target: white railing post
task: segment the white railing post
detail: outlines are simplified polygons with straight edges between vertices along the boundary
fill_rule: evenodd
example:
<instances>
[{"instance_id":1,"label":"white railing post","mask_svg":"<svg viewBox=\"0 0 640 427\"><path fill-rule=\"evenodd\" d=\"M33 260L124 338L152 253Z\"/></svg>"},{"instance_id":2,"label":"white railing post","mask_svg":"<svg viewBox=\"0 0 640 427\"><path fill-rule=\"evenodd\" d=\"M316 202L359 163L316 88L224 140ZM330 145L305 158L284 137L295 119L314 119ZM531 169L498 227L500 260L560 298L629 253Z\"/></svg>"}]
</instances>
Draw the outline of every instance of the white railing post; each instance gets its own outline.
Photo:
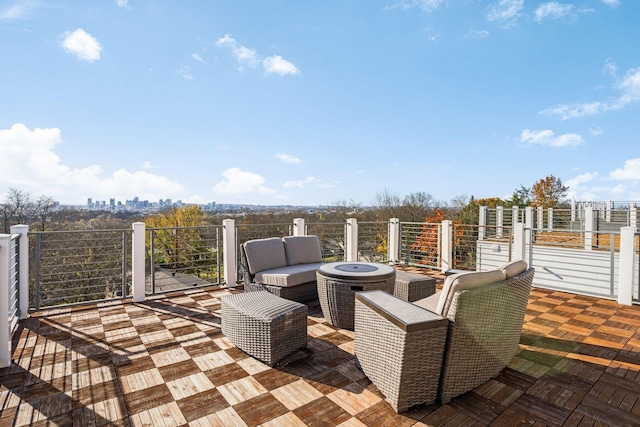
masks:
<instances>
[{"instance_id":1,"label":"white railing post","mask_svg":"<svg viewBox=\"0 0 640 427\"><path fill-rule=\"evenodd\" d=\"M20 319L25 319L29 317L29 246L28 238L29 226L27 225L15 225L11 227L11 234L20 234L19 247L19 296Z\"/></svg>"},{"instance_id":2,"label":"white railing post","mask_svg":"<svg viewBox=\"0 0 640 427\"><path fill-rule=\"evenodd\" d=\"M620 229L620 246L619 263L618 286L618 303L625 305L633 305L633 292L635 265L635 239L636 227L627 226Z\"/></svg>"},{"instance_id":3,"label":"white railing post","mask_svg":"<svg viewBox=\"0 0 640 427\"><path fill-rule=\"evenodd\" d=\"M634 204L633 206L630 207L630 209L629 226L633 227L637 227L637 209Z\"/></svg>"},{"instance_id":4,"label":"white railing post","mask_svg":"<svg viewBox=\"0 0 640 427\"><path fill-rule=\"evenodd\" d=\"M143 302L145 299L146 287L145 256L146 234L146 225L142 222L134 222L132 225L133 232L132 243L132 286L133 302Z\"/></svg>"},{"instance_id":5,"label":"white railing post","mask_svg":"<svg viewBox=\"0 0 640 427\"><path fill-rule=\"evenodd\" d=\"M223 222L223 258L224 280L227 287L235 287L236 283L237 269L237 264L236 257L237 251L235 237L235 221L232 219L225 219Z\"/></svg>"},{"instance_id":6,"label":"white railing post","mask_svg":"<svg viewBox=\"0 0 640 427\"><path fill-rule=\"evenodd\" d=\"M345 241L345 261L350 262L358 260L358 228L357 221L354 217L346 220L347 223Z\"/></svg>"},{"instance_id":7,"label":"white railing post","mask_svg":"<svg viewBox=\"0 0 640 427\"><path fill-rule=\"evenodd\" d=\"M571 222L575 222L576 220L576 203L575 199L572 199L571 202Z\"/></svg>"},{"instance_id":8,"label":"white railing post","mask_svg":"<svg viewBox=\"0 0 640 427\"><path fill-rule=\"evenodd\" d=\"M306 235L305 224L305 219L303 218L295 218L293 221L293 236L302 236Z\"/></svg>"},{"instance_id":9,"label":"white railing post","mask_svg":"<svg viewBox=\"0 0 640 427\"><path fill-rule=\"evenodd\" d=\"M584 250L592 250L593 240L594 217L593 208L592 206L587 206L584 211L584 233L585 237Z\"/></svg>"},{"instance_id":10,"label":"white railing post","mask_svg":"<svg viewBox=\"0 0 640 427\"><path fill-rule=\"evenodd\" d=\"M605 213L605 221L607 222L611 222L612 215L613 201L609 200L606 202Z\"/></svg>"},{"instance_id":11,"label":"white railing post","mask_svg":"<svg viewBox=\"0 0 640 427\"><path fill-rule=\"evenodd\" d=\"M11 236L7 234L0 234L0 295L4 296L0 300L0 368L8 367L11 363L11 338L9 316L9 282L10 260L10 254Z\"/></svg>"},{"instance_id":12,"label":"white railing post","mask_svg":"<svg viewBox=\"0 0 640 427\"><path fill-rule=\"evenodd\" d=\"M547 218L548 223L548 227L547 225L548 231L553 231L554 226L553 225L553 208L548 208L547 212L548 220Z\"/></svg>"},{"instance_id":13,"label":"white railing post","mask_svg":"<svg viewBox=\"0 0 640 427\"><path fill-rule=\"evenodd\" d=\"M525 208L525 228L527 228L531 230L531 232L527 234L525 244L529 245L531 243L533 232L533 208L529 206Z\"/></svg>"},{"instance_id":14,"label":"white railing post","mask_svg":"<svg viewBox=\"0 0 640 427\"><path fill-rule=\"evenodd\" d=\"M509 261L525 260L525 240L526 242L525 233L525 228L523 223L516 223L513 227L513 246L512 259Z\"/></svg>"},{"instance_id":15,"label":"white railing post","mask_svg":"<svg viewBox=\"0 0 640 427\"><path fill-rule=\"evenodd\" d=\"M544 226L544 214L543 207L539 206L536 210L537 210L537 220L536 229L543 231L545 227Z\"/></svg>"},{"instance_id":16,"label":"white railing post","mask_svg":"<svg viewBox=\"0 0 640 427\"><path fill-rule=\"evenodd\" d=\"M512 209L512 215L511 224L512 226L519 222L520 222L519 217L519 207L517 206L513 206Z\"/></svg>"},{"instance_id":17,"label":"white railing post","mask_svg":"<svg viewBox=\"0 0 640 427\"><path fill-rule=\"evenodd\" d=\"M486 228L488 215L487 214L487 207L485 206L480 206L479 209L479 217L478 240L485 240L486 236Z\"/></svg>"},{"instance_id":18,"label":"white railing post","mask_svg":"<svg viewBox=\"0 0 640 427\"><path fill-rule=\"evenodd\" d=\"M503 236L504 214L504 207L502 206L497 206L496 209L496 237L498 238L502 238Z\"/></svg>"},{"instance_id":19,"label":"white railing post","mask_svg":"<svg viewBox=\"0 0 640 427\"><path fill-rule=\"evenodd\" d=\"M453 268L452 263L452 250L453 246L452 237L452 222L449 220L443 220L441 224L441 244L442 248L441 261L441 270L443 273Z\"/></svg>"},{"instance_id":20,"label":"white railing post","mask_svg":"<svg viewBox=\"0 0 640 427\"><path fill-rule=\"evenodd\" d=\"M388 244L388 256L389 262L394 263L399 263L400 259L400 242L401 238L400 233L400 220L397 218L391 218L389 223Z\"/></svg>"}]
</instances>

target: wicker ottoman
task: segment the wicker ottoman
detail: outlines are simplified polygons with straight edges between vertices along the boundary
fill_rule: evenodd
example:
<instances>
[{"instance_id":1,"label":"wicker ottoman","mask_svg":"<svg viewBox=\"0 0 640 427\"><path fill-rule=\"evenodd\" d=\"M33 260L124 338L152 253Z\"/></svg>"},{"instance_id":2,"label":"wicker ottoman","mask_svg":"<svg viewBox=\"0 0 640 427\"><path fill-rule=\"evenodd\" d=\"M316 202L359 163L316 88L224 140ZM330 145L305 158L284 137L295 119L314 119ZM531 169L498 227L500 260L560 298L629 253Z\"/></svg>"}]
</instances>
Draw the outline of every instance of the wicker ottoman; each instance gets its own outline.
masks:
<instances>
[{"instance_id":1,"label":"wicker ottoman","mask_svg":"<svg viewBox=\"0 0 640 427\"><path fill-rule=\"evenodd\" d=\"M448 319L395 297L382 291L359 292L355 298L355 352L356 362L365 374L385 397L398 413L418 404L435 402L437 394L448 327Z\"/></svg>"},{"instance_id":2,"label":"wicker ottoman","mask_svg":"<svg viewBox=\"0 0 640 427\"><path fill-rule=\"evenodd\" d=\"M403 300L411 302L424 298L434 294L436 290L436 280L421 274L405 272L407 271L396 270L396 275L394 291L394 296Z\"/></svg>"},{"instance_id":3,"label":"wicker ottoman","mask_svg":"<svg viewBox=\"0 0 640 427\"><path fill-rule=\"evenodd\" d=\"M299 349L306 347L307 341L307 306L297 302L281 298L267 291L255 291L223 296L221 300L222 332L235 346L252 356L270 366L274 366L277 362Z\"/></svg>"}]
</instances>

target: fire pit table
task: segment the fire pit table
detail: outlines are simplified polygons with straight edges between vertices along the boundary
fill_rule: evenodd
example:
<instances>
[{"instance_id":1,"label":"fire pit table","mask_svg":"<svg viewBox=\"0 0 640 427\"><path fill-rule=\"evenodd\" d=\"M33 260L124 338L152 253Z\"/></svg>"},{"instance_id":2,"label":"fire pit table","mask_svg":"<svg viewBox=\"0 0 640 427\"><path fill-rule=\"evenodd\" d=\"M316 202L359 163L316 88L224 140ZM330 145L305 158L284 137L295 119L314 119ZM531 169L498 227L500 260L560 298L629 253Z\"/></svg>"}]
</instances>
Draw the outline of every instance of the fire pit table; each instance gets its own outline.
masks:
<instances>
[{"instance_id":1,"label":"fire pit table","mask_svg":"<svg viewBox=\"0 0 640 427\"><path fill-rule=\"evenodd\" d=\"M335 262L324 264L316 271L319 301L324 316L328 323L343 329L354 329L354 309L356 292L371 290L382 290L388 293L393 294L396 271L394 267L382 263L362 262Z\"/></svg>"}]
</instances>

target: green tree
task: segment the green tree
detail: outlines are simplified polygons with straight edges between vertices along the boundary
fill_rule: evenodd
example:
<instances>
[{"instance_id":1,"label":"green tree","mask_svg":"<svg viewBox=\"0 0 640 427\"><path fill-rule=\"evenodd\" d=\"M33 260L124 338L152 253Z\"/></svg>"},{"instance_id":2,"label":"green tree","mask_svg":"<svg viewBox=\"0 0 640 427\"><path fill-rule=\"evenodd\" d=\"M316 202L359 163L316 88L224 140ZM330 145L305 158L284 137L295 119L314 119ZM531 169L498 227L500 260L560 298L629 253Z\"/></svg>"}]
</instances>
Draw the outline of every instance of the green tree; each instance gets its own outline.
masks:
<instances>
[{"instance_id":1,"label":"green tree","mask_svg":"<svg viewBox=\"0 0 640 427\"><path fill-rule=\"evenodd\" d=\"M523 207L529 206L531 202L531 189L527 188L520 184L520 187L513 192L512 198L508 202L508 206L510 207L514 206Z\"/></svg>"}]
</instances>

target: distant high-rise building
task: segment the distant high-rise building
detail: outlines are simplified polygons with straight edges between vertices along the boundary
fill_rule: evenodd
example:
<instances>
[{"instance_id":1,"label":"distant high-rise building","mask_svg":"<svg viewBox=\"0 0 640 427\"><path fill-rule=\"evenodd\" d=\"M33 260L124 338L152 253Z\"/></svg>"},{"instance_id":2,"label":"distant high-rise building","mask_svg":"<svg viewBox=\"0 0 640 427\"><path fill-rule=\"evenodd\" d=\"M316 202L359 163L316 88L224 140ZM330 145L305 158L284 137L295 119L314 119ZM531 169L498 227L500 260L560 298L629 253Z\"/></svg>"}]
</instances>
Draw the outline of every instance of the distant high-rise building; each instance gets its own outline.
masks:
<instances>
[{"instance_id":1,"label":"distant high-rise building","mask_svg":"<svg viewBox=\"0 0 640 427\"><path fill-rule=\"evenodd\" d=\"M93 207L92 198L88 198L87 201L87 206L88 208L92 208Z\"/></svg>"},{"instance_id":2,"label":"distant high-rise building","mask_svg":"<svg viewBox=\"0 0 640 427\"><path fill-rule=\"evenodd\" d=\"M110 207L115 207L115 198L110 198L110 202L109 203Z\"/></svg>"}]
</instances>

